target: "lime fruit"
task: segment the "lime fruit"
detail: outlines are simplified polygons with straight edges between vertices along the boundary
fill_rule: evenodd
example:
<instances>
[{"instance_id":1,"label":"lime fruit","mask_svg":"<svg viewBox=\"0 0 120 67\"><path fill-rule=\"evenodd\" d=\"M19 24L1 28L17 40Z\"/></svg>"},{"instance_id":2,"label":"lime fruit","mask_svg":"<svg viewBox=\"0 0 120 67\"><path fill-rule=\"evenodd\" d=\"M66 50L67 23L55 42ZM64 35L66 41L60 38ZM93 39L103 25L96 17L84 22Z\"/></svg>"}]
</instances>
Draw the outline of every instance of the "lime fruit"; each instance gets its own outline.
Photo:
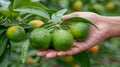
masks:
<instances>
[{"instance_id":1,"label":"lime fruit","mask_svg":"<svg viewBox=\"0 0 120 67\"><path fill-rule=\"evenodd\" d=\"M109 11L110 12L115 10L115 4L112 2L108 2L105 6L106 11Z\"/></svg>"},{"instance_id":2,"label":"lime fruit","mask_svg":"<svg viewBox=\"0 0 120 67\"><path fill-rule=\"evenodd\" d=\"M44 50L49 48L51 41L51 36L50 32L46 29L42 28L37 28L33 30L30 35L30 40L29 38L30 42L30 45L37 50Z\"/></svg>"},{"instance_id":3,"label":"lime fruit","mask_svg":"<svg viewBox=\"0 0 120 67\"><path fill-rule=\"evenodd\" d=\"M79 23L73 23L70 27L70 31L75 39L78 41L82 41L86 39L88 35L89 31L89 28L87 24L82 22L77 22Z\"/></svg>"},{"instance_id":4,"label":"lime fruit","mask_svg":"<svg viewBox=\"0 0 120 67\"><path fill-rule=\"evenodd\" d=\"M10 39L12 41L17 42L21 41L24 37L25 35L25 31L23 27L16 25L14 26L12 26L8 28L6 34L9 40Z\"/></svg>"},{"instance_id":5,"label":"lime fruit","mask_svg":"<svg viewBox=\"0 0 120 67\"><path fill-rule=\"evenodd\" d=\"M77 11L82 9L83 5L83 3L79 0L78 0L74 2L73 5L73 9Z\"/></svg>"},{"instance_id":6,"label":"lime fruit","mask_svg":"<svg viewBox=\"0 0 120 67\"><path fill-rule=\"evenodd\" d=\"M44 22L40 20L33 20L31 21L27 24L34 28L39 27L44 24Z\"/></svg>"},{"instance_id":7,"label":"lime fruit","mask_svg":"<svg viewBox=\"0 0 120 67\"><path fill-rule=\"evenodd\" d=\"M74 40L72 35L70 35L72 34L65 30L58 30L54 33L53 38L53 46L56 50L61 51L65 51L70 49L72 45Z\"/></svg>"}]
</instances>

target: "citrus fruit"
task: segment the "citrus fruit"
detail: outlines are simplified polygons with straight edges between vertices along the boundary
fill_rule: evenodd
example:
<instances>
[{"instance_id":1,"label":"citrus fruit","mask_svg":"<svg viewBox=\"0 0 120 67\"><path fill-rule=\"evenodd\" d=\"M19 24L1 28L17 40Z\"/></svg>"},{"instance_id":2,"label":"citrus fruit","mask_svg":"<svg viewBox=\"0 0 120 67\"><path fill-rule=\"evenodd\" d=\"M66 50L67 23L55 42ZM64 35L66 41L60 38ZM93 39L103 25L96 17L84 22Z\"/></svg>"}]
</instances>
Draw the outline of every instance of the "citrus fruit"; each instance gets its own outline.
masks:
<instances>
[{"instance_id":1,"label":"citrus fruit","mask_svg":"<svg viewBox=\"0 0 120 67\"><path fill-rule=\"evenodd\" d=\"M99 10L100 9L100 5L98 4L94 4L93 7L93 9Z\"/></svg>"},{"instance_id":2,"label":"citrus fruit","mask_svg":"<svg viewBox=\"0 0 120 67\"><path fill-rule=\"evenodd\" d=\"M12 26L8 28L6 34L9 40L10 39L12 41L17 42L21 41L24 37L25 35L25 31L23 27L16 25L14 26Z\"/></svg>"},{"instance_id":3,"label":"citrus fruit","mask_svg":"<svg viewBox=\"0 0 120 67\"><path fill-rule=\"evenodd\" d=\"M54 33L53 38L53 47L57 50L61 51L65 51L70 49L72 45L74 40L73 37L68 31L64 30L58 30Z\"/></svg>"},{"instance_id":4,"label":"citrus fruit","mask_svg":"<svg viewBox=\"0 0 120 67\"><path fill-rule=\"evenodd\" d=\"M115 4L113 2L109 2L105 5L105 9L108 11L114 11L115 7Z\"/></svg>"},{"instance_id":5,"label":"citrus fruit","mask_svg":"<svg viewBox=\"0 0 120 67\"><path fill-rule=\"evenodd\" d=\"M76 64L74 64L73 67L80 67L80 65Z\"/></svg>"},{"instance_id":6,"label":"citrus fruit","mask_svg":"<svg viewBox=\"0 0 120 67\"><path fill-rule=\"evenodd\" d=\"M97 13L101 13L102 12L104 7L102 6L104 5L98 4L92 4L94 5L90 5L89 10L90 11Z\"/></svg>"},{"instance_id":7,"label":"citrus fruit","mask_svg":"<svg viewBox=\"0 0 120 67\"><path fill-rule=\"evenodd\" d=\"M44 22L40 20L33 20L31 21L27 24L34 28L39 27L44 24Z\"/></svg>"},{"instance_id":8,"label":"citrus fruit","mask_svg":"<svg viewBox=\"0 0 120 67\"><path fill-rule=\"evenodd\" d=\"M50 45L51 41L51 37L50 32L46 29L41 28L37 28L33 30L30 35L30 40L29 38L30 42L30 45L37 50L43 50L47 49Z\"/></svg>"},{"instance_id":9,"label":"citrus fruit","mask_svg":"<svg viewBox=\"0 0 120 67\"><path fill-rule=\"evenodd\" d=\"M28 57L27 60L27 62L32 63L34 62L34 59L32 57Z\"/></svg>"},{"instance_id":10,"label":"citrus fruit","mask_svg":"<svg viewBox=\"0 0 120 67\"><path fill-rule=\"evenodd\" d=\"M79 23L73 23L70 27L70 31L75 39L78 41L82 41L86 39L88 35L89 31L89 28L87 24L82 22L77 22Z\"/></svg>"},{"instance_id":11,"label":"citrus fruit","mask_svg":"<svg viewBox=\"0 0 120 67\"><path fill-rule=\"evenodd\" d=\"M81 10L83 5L83 3L79 0L78 0L74 2L73 5L73 9L76 10Z\"/></svg>"},{"instance_id":12,"label":"citrus fruit","mask_svg":"<svg viewBox=\"0 0 120 67\"><path fill-rule=\"evenodd\" d=\"M93 47L89 49L92 53L94 53L98 52L99 48L99 46L97 45L95 46L93 46Z\"/></svg>"},{"instance_id":13,"label":"citrus fruit","mask_svg":"<svg viewBox=\"0 0 120 67\"><path fill-rule=\"evenodd\" d=\"M72 56L68 56L64 58L64 61L68 63L72 63L73 61L73 57Z\"/></svg>"}]
</instances>

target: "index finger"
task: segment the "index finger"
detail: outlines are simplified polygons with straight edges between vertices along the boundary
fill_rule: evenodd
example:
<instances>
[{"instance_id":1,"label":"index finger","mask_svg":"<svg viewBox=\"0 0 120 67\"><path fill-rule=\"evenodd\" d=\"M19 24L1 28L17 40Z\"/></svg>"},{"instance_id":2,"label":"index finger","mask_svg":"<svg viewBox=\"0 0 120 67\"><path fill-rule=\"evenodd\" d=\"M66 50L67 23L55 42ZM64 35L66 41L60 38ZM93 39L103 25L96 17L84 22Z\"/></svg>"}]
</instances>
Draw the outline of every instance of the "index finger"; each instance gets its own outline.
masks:
<instances>
[{"instance_id":1,"label":"index finger","mask_svg":"<svg viewBox=\"0 0 120 67\"><path fill-rule=\"evenodd\" d=\"M65 20L69 18L76 17L80 17L79 13L81 12L76 12L66 15L63 16L62 19Z\"/></svg>"}]
</instances>

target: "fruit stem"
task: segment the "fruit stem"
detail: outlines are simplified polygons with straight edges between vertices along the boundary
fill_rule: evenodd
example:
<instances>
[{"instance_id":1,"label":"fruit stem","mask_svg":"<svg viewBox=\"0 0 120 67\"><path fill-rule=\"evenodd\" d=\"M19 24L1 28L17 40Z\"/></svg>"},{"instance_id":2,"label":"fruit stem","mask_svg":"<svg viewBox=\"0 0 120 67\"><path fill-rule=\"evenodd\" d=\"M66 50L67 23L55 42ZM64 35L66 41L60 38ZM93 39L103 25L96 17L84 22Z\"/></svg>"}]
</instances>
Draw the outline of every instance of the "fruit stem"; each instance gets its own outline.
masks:
<instances>
[{"instance_id":1,"label":"fruit stem","mask_svg":"<svg viewBox=\"0 0 120 67\"><path fill-rule=\"evenodd\" d=\"M44 27L45 28L46 28L53 25L54 24L49 24Z\"/></svg>"}]
</instances>

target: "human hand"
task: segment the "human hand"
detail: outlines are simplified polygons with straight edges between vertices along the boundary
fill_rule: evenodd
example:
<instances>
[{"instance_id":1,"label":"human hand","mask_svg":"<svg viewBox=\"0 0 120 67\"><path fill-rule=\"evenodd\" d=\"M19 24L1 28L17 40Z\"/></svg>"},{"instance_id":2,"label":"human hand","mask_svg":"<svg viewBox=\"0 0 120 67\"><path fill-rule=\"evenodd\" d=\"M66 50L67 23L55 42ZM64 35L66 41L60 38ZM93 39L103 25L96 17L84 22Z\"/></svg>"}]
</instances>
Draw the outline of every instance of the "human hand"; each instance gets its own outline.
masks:
<instances>
[{"instance_id":1,"label":"human hand","mask_svg":"<svg viewBox=\"0 0 120 67\"><path fill-rule=\"evenodd\" d=\"M103 17L105 16L101 16L91 12L74 12L76 13L72 13L68 15L63 16L63 19L67 19L73 17L80 17L85 18L95 23L99 29L98 31L94 26L90 25L92 26L89 26L90 29L88 37L85 41L81 42L79 42L75 41L71 49L67 51L58 51L51 49L46 50L42 51L38 51L37 55L40 56L45 56L47 58L51 58L59 56L63 56L72 55L79 53L92 47L106 39L110 37L111 36L111 32L109 31L111 28L109 23L105 21L108 20Z\"/></svg>"}]
</instances>

